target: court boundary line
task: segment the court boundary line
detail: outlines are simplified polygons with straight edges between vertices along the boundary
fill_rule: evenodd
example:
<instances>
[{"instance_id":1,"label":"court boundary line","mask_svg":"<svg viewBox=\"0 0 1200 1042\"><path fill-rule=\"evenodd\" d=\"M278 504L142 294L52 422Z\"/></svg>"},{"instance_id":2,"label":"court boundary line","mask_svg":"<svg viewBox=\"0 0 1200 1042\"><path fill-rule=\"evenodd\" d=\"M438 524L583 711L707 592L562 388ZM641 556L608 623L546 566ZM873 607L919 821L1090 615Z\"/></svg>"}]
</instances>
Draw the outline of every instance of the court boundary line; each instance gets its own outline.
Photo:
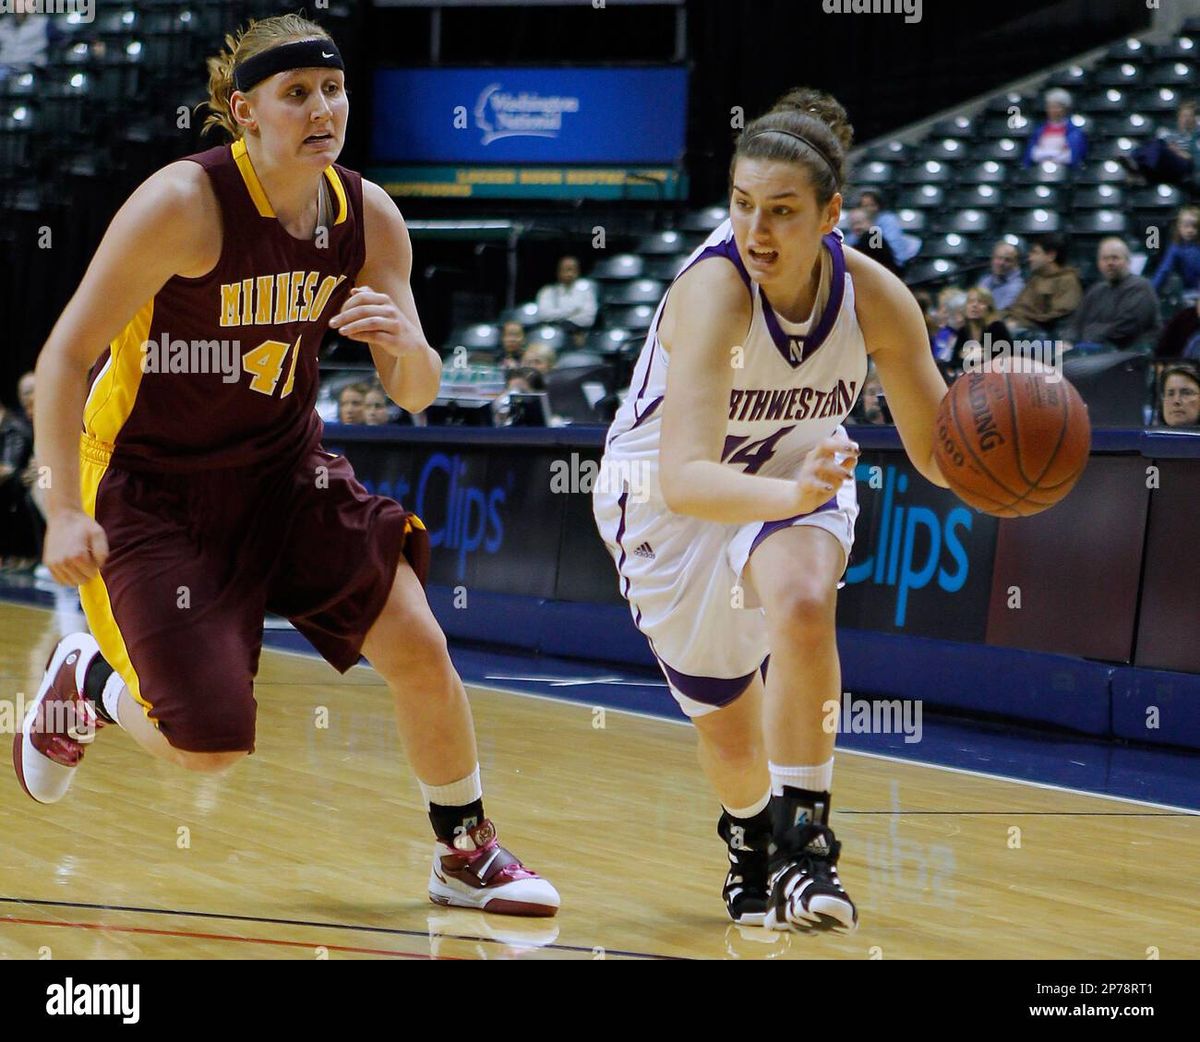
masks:
<instances>
[{"instance_id":1,"label":"court boundary line","mask_svg":"<svg viewBox=\"0 0 1200 1042\"><path fill-rule=\"evenodd\" d=\"M845 747L835 748L835 754L855 755L969 776L1004 781L1050 791L1056 791L1114 802L1171 811L1188 816L1200 816L1200 810L1130 797L1120 796L980 771ZM471 682L470 686L516 696L582 705L587 703L563 696L545 693L539 693ZM604 710L678 726L690 726L690 721L677 719L618 707L604 706ZM325 661L318 653L269 646L264 642L262 651L299 657L312 661ZM368 670L379 678L383 687L387 686L378 673L369 664L357 663L346 673L356 670ZM4 601L52 615L53 609L39 605Z\"/></svg>"},{"instance_id":2,"label":"court boundary line","mask_svg":"<svg viewBox=\"0 0 1200 1042\"><path fill-rule=\"evenodd\" d=\"M835 755L856 755L994 780L999 780L1037 788L1175 812L1181 816L1200 817L1200 810L1134 798L1119 796L979 771L845 747L835 747ZM523 697L582 705L588 703L563 695L523 691L510 688L464 681L465 686ZM668 724L689 727L691 722L620 707L604 706L604 710ZM318 654L287 649L271 648L264 645L264 650L309 659L324 661ZM369 664L357 663L350 669L367 670L380 676Z\"/></svg>"}]
</instances>

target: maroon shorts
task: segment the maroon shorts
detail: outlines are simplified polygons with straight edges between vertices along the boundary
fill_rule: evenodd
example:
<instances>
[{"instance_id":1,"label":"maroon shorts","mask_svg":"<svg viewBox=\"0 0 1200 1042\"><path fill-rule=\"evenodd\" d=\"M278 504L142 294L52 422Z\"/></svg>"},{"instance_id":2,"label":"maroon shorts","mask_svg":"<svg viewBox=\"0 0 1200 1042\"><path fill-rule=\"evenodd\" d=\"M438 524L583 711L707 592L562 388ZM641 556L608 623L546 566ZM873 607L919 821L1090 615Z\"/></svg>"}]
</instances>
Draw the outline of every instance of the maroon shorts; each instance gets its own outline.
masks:
<instances>
[{"instance_id":1,"label":"maroon shorts","mask_svg":"<svg viewBox=\"0 0 1200 1042\"><path fill-rule=\"evenodd\" d=\"M357 662L363 642L387 600L402 553L424 584L430 549L423 523L393 500L370 494L359 484L348 461L318 449L294 467L272 471L257 467L184 474L135 473L112 466L88 446L86 436L81 459L85 506L105 530L111 552L98 577L80 589L90 626L104 654L174 748L198 752L253 751L256 710L253 688L262 642L264 612L271 611L288 618L341 673Z\"/></svg>"}]
</instances>

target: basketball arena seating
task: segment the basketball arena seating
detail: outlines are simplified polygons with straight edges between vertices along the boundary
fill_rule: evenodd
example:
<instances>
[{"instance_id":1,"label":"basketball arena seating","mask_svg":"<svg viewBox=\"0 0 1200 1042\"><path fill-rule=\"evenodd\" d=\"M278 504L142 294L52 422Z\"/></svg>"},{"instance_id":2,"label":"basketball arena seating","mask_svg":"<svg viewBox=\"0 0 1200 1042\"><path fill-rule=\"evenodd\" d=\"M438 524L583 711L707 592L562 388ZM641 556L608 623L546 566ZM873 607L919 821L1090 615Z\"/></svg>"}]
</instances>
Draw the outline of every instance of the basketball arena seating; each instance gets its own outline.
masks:
<instances>
[{"instance_id":1,"label":"basketball arena seating","mask_svg":"<svg viewBox=\"0 0 1200 1042\"><path fill-rule=\"evenodd\" d=\"M1176 38L1158 44L1132 38L1115 45L1089 68L1076 65L1051 71L1025 93L1004 93L934 123L920 139L873 142L856 155L846 196L848 205L862 187L879 187L906 231L922 240L922 248L903 273L911 287L973 282L984 270L994 242L1002 236L1024 250L1031 235L1060 229L1070 234L1072 262L1087 283L1094 278L1094 255L1099 240L1110 233L1125 236L1137 254L1147 226L1159 226L1165 243L1175 211L1187 198L1175 187L1129 188L1119 157L1161 125L1173 123L1176 106L1196 87L1200 20L1192 20ZM138 0L103 7L92 26L62 18L45 65L0 77L0 259L8 271L20 269L17 242L27 243L47 212L70 203L111 214L130 176L144 177L179 147L181 105L198 127L204 117L192 108L206 96L198 69L225 27L276 11L262 0ZM443 346L447 354L462 345L479 362L495 354L502 321L515 318L527 328L527 342L544 342L577 363L609 365L615 386L624 386L663 290L695 247L728 215L724 206L711 206L675 216L674 227L626 243L585 272L597 285L601 306L595 326L579 345L567 330L540 322L535 303L521 304L490 323L456 329ZM1048 163L1024 169L1021 160L1029 131L1043 116L1042 92L1052 86L1066 86L1075 97L1074 119L1089 135L1088 161L1078 172ZM346 17L345 4L334 0L328 18ZM1173 313L1179 302L1169 293L1164 296L1164 316ZM10 290L18 302L26 289L14 284Z\"/></svg>"}]
</instances>

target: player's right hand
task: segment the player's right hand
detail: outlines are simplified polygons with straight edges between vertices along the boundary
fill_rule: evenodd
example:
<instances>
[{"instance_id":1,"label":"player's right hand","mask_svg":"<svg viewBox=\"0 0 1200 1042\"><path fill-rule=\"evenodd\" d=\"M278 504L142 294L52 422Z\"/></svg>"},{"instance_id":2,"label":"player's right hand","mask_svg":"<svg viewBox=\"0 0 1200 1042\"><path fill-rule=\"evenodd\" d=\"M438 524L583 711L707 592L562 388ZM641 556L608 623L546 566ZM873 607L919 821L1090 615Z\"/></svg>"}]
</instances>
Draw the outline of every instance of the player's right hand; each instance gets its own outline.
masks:
<instances>
[{"instance_id":1,"label":"player's right hand","mask_svg":"<svg viewBox=\"0 0 1200 1042\"><path fill-rule=\"evenodd\" d=\"M800 503L799 514L811 512L832 498L845 480L853 477L859 454L859 446L844 435L838 434L825 439L808 452L797 480ZM839 462L837 456L846 457Z\"/></svg>"},{"instance_id":2,"label":"player's right hand","mask_svg":"<svg viewBox=\"0 0 1200 1042\"><path fill-rule=\"evenodd\" d=\"M92 518L80 510L65 510L52 515L48 520L43 553L43 561L57 582L64 585L81 586L95 576L108 556L109 549L103 528Z\"/></svg>"}]
</instances>

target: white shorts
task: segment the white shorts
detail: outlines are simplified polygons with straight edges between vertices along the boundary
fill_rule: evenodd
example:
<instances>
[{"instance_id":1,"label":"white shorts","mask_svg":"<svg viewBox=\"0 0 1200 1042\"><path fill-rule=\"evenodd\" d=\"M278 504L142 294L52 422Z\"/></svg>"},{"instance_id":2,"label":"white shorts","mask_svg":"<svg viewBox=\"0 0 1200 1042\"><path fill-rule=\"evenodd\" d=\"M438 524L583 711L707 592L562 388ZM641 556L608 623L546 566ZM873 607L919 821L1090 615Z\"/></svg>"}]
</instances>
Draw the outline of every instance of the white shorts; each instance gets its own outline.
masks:
<instances>
[{"instance_id":1,"label":"white shorts","mask_svg":"<svg viewBox=\"0 0 1200 1042\"><path fill-rule=\"evenodd\" d=\"M627 492L597 491L592 499L598 529L616 563L622 595L628 600L635 624L647 638L674 696L689 718L703 715L726 705L743 693L769 653L765 615L745 569L753 550L767 535L785 528L806 525L823 528L838 538L848 563L859 509L854 477L847 478L830 502L811 513L777 521L728 525L669 512L657 498L638 503Z\"/></svg>"}]
</instances>

